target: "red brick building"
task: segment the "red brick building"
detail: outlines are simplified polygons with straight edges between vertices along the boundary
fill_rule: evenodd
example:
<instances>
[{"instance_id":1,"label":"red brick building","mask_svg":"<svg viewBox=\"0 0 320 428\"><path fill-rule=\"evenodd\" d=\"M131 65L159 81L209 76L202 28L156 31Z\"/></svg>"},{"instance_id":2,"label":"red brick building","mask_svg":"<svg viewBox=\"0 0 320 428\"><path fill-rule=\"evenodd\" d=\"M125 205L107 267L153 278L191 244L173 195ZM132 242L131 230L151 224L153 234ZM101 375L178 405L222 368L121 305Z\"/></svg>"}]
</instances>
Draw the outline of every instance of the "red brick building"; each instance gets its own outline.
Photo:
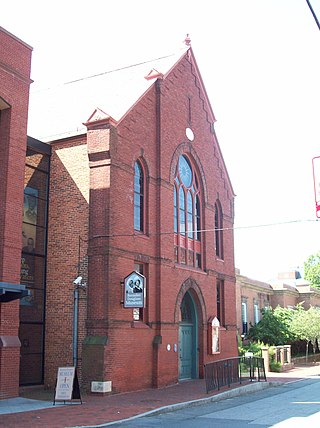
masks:
<instances>
[{"instance_id":1,"label":"red brick building","mask_svg":"<svg viewBox=\"0 0 320 428\"><path fill-rule=\"evenodd\" d=\"M173 56L119 70L99 77L71 83L59 95L70 114L65 124L56 122L53 130L48 132L62 137L50 142L52 147L48 236L47 303L46 315L45 382L51 386L55 380L57 366L71 363L71 337L73 321L73 279L80 275L87 287L79 290L78 349L75 355L84 386L89 387L91 381L112 381L112 391L123 391L170 384L181 379L203 377L203 364L209 361L237 355L233 231L233 192L214 129L215 119L191 47ZM134 271L142 273L145 278L145 308L124 308L124 279ZM76 135L71 127L77 108L70 103L76 96L78 105L89 107L96 90L98 97L89 116L80 115ZM215 316L220 321L219 346L213 349L208 338ZM54 101L56 95L52 92L45 96ZM87 119L84 131L79 125Z\"/></svg>"},{"instance_id":2,"label":"red brick building","mask_svg":"<svg viewBox=\"0 0 320 428\"><path fill-rule=\"evenodd\" d=\"M0 27L0 167L1 174L0 187L0 398L18 395L19 387L20 341L18 336L19 322L19 298L27 295L24 285L20 285L20 274L22 215L24 170L27 139L27 123L31 60L32 48Z\"/></svg>"},{"instance_id":3,"label":"red brick building","mask_svg":"<svg viewBox=\"0 0 320 428\"><path fill-rule=\"evenodd\" d=\"M252 326L259 322L262 316L262 310L268 307L275 308L278 306L285 308L292 308L301 303L307 311L311 306L320 307L320 291L312 287L308 281L303 279L298 271L294 269L286 272L280 272L277 279L272 280L268 283L255 280L240 274L240 270L236 269L236 291L237 313L237 320L238 334L244 337Z\"/></svg>"},{"instance_id":4,"label":"red brick building","mask_svg":"<svg viewBox=\"0 0 320 428\"><path fill-rule=\"evenodd\" d=\"M25 205L22 227L23 235L21 281L31 293L20 302L20 324L21 358L20 385L43 384L47 387L55 386L58 367L76 365L82 388L118 392L167 385L185 379L202 377L204 363L237 355L233 220L234 194L214 129L215 118L191 47L187 46L178 54L104 73L92 78L82 79L33 95L30 101L29 130L28 147L25 170Z\"/></svg>"}]
</instances>

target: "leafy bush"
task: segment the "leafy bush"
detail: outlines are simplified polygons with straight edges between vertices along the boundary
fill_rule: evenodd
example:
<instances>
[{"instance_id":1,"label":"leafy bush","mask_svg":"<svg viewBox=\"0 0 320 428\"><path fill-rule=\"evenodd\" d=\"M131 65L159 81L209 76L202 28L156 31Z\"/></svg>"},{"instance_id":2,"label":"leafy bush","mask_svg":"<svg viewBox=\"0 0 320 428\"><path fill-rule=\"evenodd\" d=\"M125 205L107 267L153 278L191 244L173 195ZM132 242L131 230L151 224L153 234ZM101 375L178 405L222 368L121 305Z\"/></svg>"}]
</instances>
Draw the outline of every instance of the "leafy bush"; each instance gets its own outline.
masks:
<instances>
[{"instance_id":1,"label":"leafy bush","mask_svg":"<svg viewBox=\"0 0 320 428\"><path fill-rule=\"evenodd\" d=\"M294 338L294 337L290 329L290 326L293 314L293 311L289 309L284 309L279 306L275 309L270 308L262 309L262 313L263 317L258 323L250 328L248 336L250 340L251 339L255 341L261 341L270 345L282 345L291 342Z\"/></svg>"},{"instance_id":2,"label":"leafy bush","mask_svg":"<svg viewBox=\"0 0 320 428\"><path fill-rule=\"evenodd\" d=\"M281 372L282 365L281 364L281 363L276 361L276 349L273 347L269 347L268 351L269 353L269 368L271 372Z\"/></svg>"},{"instance_id":3,"label":"leafy bush","mask_svg":"<svg viewBox=\"0 0 320 428\"><path fill-rule=\"evenodd\" d=\"M276 362L275 360L270 360L269 363L269 368L271 372L281 372L281 369L282 367L280 362Z\"/></svg>"},{"instance_id":4,"label":"leafy bush","mask_svg":"<svg viewBox=\"0 0 320 428\"><path fill-rule=\"evenodd\" d=\"M238 348L239 356L244 356L246 352L252 352L254 357L261 357L261 348L265 346L262 342L254 342L252 341L248 343L244 344L243 344L240 339Z\"/></svg>"}]
</instances>

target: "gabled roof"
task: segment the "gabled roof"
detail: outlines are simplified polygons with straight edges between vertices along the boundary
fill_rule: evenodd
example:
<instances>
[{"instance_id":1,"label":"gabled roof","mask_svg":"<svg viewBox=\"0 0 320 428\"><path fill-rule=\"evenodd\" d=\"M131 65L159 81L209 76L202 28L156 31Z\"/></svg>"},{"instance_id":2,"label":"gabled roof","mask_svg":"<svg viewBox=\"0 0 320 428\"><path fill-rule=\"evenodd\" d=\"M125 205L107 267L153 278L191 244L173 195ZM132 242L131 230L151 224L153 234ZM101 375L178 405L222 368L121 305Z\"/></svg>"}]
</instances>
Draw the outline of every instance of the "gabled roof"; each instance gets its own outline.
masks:
<instances>
[{"instance_id":1,"label":"gabled roof","mask_svg":"<svg viewBox=\"0 0 320 428\"><path fill-rule=\"evenodd\" d=\"M112 70L66 83L55 87L30 94L28 128L28 135L46 142L84 133L87 128L82 124L87 121L96 109L100 109L118 123L128 111L153 84L156 78L165 76L186 53L191 48L185 47L176 53L152 60Z\"/></svg>"}]
</instances>

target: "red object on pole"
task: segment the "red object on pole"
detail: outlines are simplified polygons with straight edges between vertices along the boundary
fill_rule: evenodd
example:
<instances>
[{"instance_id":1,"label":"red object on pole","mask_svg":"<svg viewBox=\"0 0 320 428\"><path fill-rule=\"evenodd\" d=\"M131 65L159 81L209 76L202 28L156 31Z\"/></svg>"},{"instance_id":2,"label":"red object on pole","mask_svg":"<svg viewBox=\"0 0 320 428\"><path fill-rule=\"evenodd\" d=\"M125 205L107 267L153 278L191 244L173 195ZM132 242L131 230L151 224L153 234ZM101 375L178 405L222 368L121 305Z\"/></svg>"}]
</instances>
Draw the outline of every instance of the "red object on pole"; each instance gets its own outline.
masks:
<instances>
[{"instance_id":1,"label":"red object on pole","mask_svg":"<svg viewBox=\"0 0 320 428\"><path fill-rule=\"evenodd\" d=\"M316 214L317 218L320 218L320 156L312 158L313 169L314 189L315 198L316 210Z\"/></svg>"}]
</instances>

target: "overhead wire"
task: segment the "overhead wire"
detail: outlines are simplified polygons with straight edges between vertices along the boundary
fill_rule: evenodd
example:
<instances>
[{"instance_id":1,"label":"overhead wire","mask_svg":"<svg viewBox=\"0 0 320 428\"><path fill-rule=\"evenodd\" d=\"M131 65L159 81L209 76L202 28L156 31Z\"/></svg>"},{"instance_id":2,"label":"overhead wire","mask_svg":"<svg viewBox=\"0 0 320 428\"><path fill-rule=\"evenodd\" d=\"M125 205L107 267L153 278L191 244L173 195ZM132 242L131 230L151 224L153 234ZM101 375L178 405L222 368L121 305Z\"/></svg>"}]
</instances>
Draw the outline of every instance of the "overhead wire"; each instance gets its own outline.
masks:
<instances>
[{"instance_id":1,"label":"overhead wire","mask_svg":"<svg viewBox=\"0 0 320 428\"><path fill-rule=\"evenodd\" d=\"M309 0L306 0L307 3L312 14L315 21L317 25L319 30L320 30L320 25L319 21L317 17Z\"/></svg>"},{"instance_id":2,"label":"overhead wire","mask_svg":"<svg viewBox=\"0 0 320 428\"><path fill-rule=\"evenodd\" d=\"M296 220L292 220L262 224L254 225L242 226L238 226L226 228L215 228L195 230L189 231L189 233L205 233L223 231L232 231L244 229L249 229L269 227L296 223L309 222L316 222L320 219L298 219ZM137 237L137 238L146 236L145 234L135 233L127 233L129 234L123 233L117 234L95 235L89 239L104 238L131 237ZM151 233L146 234L149 236L173 235L177 232L171 231L167 232Z\"/></svg>"}]
</instances>

